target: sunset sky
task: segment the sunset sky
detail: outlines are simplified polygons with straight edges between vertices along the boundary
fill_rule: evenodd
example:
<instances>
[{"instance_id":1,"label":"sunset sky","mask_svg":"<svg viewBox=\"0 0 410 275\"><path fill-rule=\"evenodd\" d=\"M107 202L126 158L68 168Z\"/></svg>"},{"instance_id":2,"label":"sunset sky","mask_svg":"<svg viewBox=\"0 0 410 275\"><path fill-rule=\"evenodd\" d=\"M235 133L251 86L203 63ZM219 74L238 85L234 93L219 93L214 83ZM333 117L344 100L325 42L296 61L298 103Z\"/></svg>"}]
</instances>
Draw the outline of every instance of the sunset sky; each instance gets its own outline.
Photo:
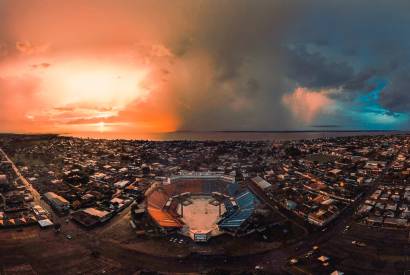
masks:
<instances>
[{"instance_id":1,"label":"sunset sky","mask_svg":"<svg viewBox=\"0 0 410 275\"><path fill-rule=\"evenodd\" d=\"M37 0L0 0L0 132L51 132L66 133L102 131L123 133L162 132L181 130L263 130L356 129L361 130L410 128L410 1L349 0L345 1L257 1L146 0L131 1L121 0L66 0L41 1Z\"/></svg>"}]
</instances>

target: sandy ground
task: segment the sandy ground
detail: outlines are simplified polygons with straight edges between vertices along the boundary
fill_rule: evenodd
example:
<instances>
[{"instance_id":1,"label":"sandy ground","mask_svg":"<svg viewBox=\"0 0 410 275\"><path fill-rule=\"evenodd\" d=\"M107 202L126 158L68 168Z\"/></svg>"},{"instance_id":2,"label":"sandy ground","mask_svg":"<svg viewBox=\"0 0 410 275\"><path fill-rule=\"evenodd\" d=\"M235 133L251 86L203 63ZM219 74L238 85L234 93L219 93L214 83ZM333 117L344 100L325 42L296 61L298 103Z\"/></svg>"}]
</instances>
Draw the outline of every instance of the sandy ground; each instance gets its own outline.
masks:
<instances>
[{"instance_id":1,"label":"sandy ground","mask_svg":"<svg viewBox=\"0 0 410 275\"><path fill-rule=\"evenodd\" d=\"M191 197L192 204L185 206L183 211L184 215L182 219L192 233L207 233L211 231L215 231L213 235L220 233L216 224L219 217L219 206L215 206L209 203L211 197L202 196L204 197ZM221 213L225 213L225 207L221 205Z\"/></svg>"}]
</instances>

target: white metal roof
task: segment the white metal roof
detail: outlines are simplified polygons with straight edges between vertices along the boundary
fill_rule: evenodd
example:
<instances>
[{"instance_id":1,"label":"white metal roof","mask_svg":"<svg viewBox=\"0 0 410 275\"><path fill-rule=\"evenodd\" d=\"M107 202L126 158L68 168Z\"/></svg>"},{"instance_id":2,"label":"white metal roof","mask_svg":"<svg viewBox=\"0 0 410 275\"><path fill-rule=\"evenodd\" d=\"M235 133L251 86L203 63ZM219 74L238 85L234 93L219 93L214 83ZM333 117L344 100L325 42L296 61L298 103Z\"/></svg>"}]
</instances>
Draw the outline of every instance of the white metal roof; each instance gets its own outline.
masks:
<instances>
[{"instance_id":1,"label":"white metal roof","mask_svg":"<svg viewBox=\"0 0 410 275\"><path fill-rule=\"evenodd\" d=\"M259 176L252 178L252 181L259 187L263 190L268 188L271 187L271 184Z\"/></svg>"}]
</instances>

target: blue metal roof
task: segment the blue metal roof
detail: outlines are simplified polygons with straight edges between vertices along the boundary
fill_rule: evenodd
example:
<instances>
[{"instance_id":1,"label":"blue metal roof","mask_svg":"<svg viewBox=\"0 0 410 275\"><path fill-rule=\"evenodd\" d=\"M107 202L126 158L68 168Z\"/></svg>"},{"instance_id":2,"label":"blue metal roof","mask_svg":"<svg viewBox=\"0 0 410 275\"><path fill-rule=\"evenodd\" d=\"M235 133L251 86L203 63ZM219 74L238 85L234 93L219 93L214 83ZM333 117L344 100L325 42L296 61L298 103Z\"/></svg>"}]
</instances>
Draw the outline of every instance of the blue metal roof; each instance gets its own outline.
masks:
<instances>
[{"instance_id":1,"label":"blue metal roof","mask_svg":"<svg viewBox=\"0 0 410 275\"><path fill-rule=\"evenodd\" d=\"M224 205L227 212L229 214L235 211L235 209L231 201L229 200L231 199L226 198L224 201Z\"/></svg>"},{"instance_id":2,"label":"blue metal roof","mask_svg":"<svg viewBox=\"0 0 410 275\"><path fill-rule=\"evenodd\" d=\"M256 201L256 197L249 191L245 191L238 196L236 197L236 201L239 207L239 208L244 209L249 208L253 208Z\"/></svg>"},{"instance_id":3,"label":"blue metal roof","mask_svg":"<svg viewBox=\"0 0 410 275\"><path fill-rule=\"evenodd\" d=\"M235 228L239 227L252 215L253 211L253 209L243 209L245 210L240 210L236 212L230 216L224 219L219 225L222 228Z\"/></svg>"},{"instance_id":4,"label":"blue metal roof","mask_svg":"<svg viewBox=\"0 0 410 275\"><path fill-rule=\"evenodd\" d=\"M239 184L237 183L230 183L229 185L228 183L227 189L230 196L234 197L237 193L239 189Z\"/></svg>"},{"instance_id":5,"label":"blue metal roof","mask_svg":"<svg viewBox=\"0 0 410 275\"><path fill-rule=\"evenodd\" d=\"M228 212L226 217L219 222L219 228L237 228L241 226L252 214L255 207L258 201L254 195L249 191L245 191L237 196L235 199L238 206L237 210L233 212L229 206L227 208ZM227 202L225 205L229 205Z\"/></svg>"}]
</instances>

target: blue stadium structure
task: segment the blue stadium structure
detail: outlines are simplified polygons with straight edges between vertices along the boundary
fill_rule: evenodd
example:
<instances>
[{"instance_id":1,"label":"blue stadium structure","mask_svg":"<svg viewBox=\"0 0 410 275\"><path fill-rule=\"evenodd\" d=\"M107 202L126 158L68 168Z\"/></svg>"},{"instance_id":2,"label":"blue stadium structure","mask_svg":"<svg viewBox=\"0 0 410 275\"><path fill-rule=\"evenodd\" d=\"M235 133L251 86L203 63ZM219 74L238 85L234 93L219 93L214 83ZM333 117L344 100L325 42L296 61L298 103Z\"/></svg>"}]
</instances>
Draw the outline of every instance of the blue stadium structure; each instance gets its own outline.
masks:
<instances>
[{"instance_id":1,"label":"blue stadium structure","mask_svg":"<svg viewBox=\"0 0 410 275\"><path fill-rule=\"evenodd\" d=\"M228 199L224 201L225 207L227 210L224 215L223 219L220 220L218 224L220 229L231 231L236 231L241 228L246 221L251 217L255 208L259 202L252 192L248 191L243 192L234 198L235 203L236 201L236 206L233 205L232 201Z\"/></svg>"}]
</instances>

